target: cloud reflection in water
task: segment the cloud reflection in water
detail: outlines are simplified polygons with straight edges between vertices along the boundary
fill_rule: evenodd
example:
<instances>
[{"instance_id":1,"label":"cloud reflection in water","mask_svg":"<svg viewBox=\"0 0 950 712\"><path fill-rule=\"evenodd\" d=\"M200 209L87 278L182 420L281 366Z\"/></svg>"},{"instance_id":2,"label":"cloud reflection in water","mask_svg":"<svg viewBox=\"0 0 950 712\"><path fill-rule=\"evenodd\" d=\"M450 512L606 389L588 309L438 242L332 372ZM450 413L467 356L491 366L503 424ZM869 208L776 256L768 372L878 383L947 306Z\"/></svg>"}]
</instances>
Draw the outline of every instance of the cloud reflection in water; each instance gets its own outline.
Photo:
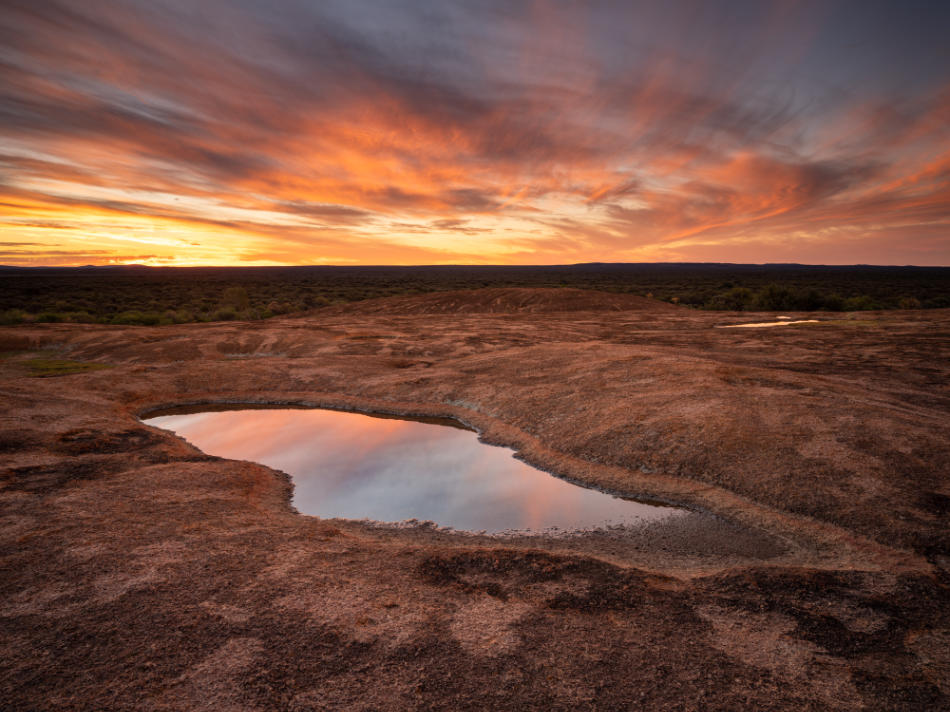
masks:
<instances>
[{"instance_id":1,"label":"cloud reflection in water","mask_svg":"<svg viewBox=\"0 0 950 712\"><path fill-rule=\"evenodd\" d=\"M626 500L566 482L515 459L511 450L480 443L474 431L430 423L326 410L302 409L250 409L163 415L146 419L147 424L171 430L210 455L257 462L291 474L295 485L293 504L301 513L328 518L368 519L393 522L409 519L429 520L458 530L500 532L508 530L591 529L610 524L631 524L676 515L684 511Z\"/></svg>"}]
</instances>

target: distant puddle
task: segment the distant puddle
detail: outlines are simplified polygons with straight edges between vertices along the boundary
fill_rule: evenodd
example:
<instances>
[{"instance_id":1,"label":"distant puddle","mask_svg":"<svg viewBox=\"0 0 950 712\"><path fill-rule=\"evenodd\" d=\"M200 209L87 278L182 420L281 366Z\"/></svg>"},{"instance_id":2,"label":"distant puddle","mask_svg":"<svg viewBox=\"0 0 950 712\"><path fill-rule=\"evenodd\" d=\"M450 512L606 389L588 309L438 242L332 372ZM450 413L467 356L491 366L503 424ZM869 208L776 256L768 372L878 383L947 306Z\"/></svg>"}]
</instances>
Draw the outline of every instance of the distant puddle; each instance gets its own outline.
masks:
<instances>
[{"instance_id":1,"label":"distant puddle","mask_svg":"<svg viewBox=\"0 0 950 712\"><path fill-rule=\"evenodd\" d=\"M686 510L642 503L572 484L514 459L512 450L481 443L474 432L451 420L394 418L327 410L291 408L245 408L229 410L207 406L163 412L144 419L144 423L175 432L209 455L261 463L292 475L295 486L293 504L301 513L328 518L367 519L392 523L415 518L458 530L493 533L539 533L554 530L588 530L617 525L631 525L686 514Z\"/></svg>"},{"instance_id":2,"label":"distant puddle","mask_svg":"<svg viewBox=\"0 0 950 712\"><path fill-rule=\"evenodd\" d=\"M719 326L715 328L756 328L771 327L794 324L809 323L816 323L820 321L816 319L798 320L785 320L770 322L748 323Z\"/></svg>"}]
</instances>

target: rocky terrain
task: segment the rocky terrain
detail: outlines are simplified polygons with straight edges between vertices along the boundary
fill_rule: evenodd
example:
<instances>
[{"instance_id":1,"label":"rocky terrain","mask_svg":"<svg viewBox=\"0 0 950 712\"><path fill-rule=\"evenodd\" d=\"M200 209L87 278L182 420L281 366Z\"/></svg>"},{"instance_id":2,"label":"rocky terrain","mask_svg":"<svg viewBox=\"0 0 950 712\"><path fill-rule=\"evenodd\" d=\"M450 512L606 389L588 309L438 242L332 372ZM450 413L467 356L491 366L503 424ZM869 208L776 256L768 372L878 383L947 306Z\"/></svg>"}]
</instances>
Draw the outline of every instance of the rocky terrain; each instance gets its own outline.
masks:
<instances>
[{"instance_id":1,"label":"rocky terrain","mask_svg":"<svg viewBox=\"0 0 950 712\"><path fill-rule=\"evenodd\" d=\"M583 291L511 288L380 299L259 322L146 327L53 324L0 328L0 708L15 710L391 710L422 709L941 710L950 702L950 309L819 315L821 322L764 329L720 329L722 325L769 320L775 315L694 311L639 297ZM207 456L172 434L140 423L139 415L184 403L282 403L459 419L543 469L613 491L683 504L694 514L642 529L569 537L494 538L449 532L425 525L396 527L301 516L291 506L292 482L265 466Z\"/></svg>"}]
</instances>

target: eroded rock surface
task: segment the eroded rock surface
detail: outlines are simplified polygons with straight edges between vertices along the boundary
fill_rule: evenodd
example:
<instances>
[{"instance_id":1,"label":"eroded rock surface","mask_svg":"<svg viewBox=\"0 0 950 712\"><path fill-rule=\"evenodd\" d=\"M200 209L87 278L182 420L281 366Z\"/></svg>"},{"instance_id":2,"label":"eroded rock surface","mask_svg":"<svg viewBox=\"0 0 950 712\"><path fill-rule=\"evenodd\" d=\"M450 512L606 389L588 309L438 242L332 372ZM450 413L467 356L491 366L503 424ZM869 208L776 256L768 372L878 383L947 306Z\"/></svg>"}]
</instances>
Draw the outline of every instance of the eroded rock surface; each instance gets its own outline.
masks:
<instances>
[{"instance_id":1,"label":"eroded rock surface","mask_svg":"<svg viewBox=\"0 0 950 712\"><path fill-rule=\"evenodd\" d=\"M829 315L827 321L769 330L716 330L736 315L689 311L645 300L569 290L483 290L373 301L281 320L155 328L52 325L0 329L0 605L0 707L22 710L592 709L950 709L950 528L950 311ZM263 466L208 457L171 434L141 424L136 417L150 408L190 402L243 402L299 404L461 418L541 467L605 488L688 504L697 514L652 529L569 538L491 539L417 527L390 528L300 516L291 509L289 479ZM41 352L112 367L53 378L33 378L24 361Z\"/></svg>"}]
</instances>

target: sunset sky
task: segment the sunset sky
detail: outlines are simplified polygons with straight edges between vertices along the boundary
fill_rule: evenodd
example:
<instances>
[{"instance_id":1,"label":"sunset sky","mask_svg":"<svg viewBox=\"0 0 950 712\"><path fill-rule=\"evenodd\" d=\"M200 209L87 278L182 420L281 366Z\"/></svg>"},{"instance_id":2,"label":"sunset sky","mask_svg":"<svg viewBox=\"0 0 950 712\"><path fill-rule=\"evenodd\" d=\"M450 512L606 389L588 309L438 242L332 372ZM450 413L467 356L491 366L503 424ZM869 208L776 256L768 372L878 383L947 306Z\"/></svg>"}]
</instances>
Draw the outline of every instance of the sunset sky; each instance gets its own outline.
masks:
<instances>
[{"instance_id":1,"label":"sunset sky","mask_svg":"<svg viewBox=\"0 0 950 712\"><path fill-rule=\"evenodd\" d=\"M558 264L597 261L712 261L950 265L950 3L866 0L531 2L512 0L180 0L3 0L0 11L0 265L151 264Z\"/></svg>"}]
</instances>

